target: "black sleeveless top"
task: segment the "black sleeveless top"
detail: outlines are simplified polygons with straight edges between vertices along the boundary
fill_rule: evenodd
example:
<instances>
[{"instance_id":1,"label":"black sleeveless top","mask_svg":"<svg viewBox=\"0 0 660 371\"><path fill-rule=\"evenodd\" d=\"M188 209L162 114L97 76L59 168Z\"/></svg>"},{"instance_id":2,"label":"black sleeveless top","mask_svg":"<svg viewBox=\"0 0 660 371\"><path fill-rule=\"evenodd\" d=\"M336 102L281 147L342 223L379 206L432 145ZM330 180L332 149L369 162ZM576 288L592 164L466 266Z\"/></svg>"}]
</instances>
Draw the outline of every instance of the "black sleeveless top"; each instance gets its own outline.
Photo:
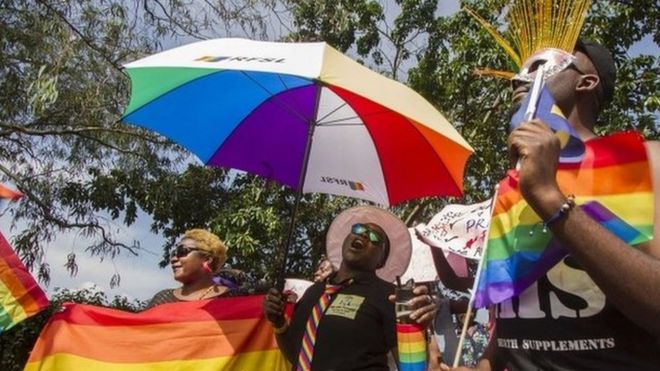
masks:
<instances>
[{"instance_id":1,"label":"black sleeveless top","mask_svg":"<svg viewBox=\"0 0 660 371\"><path fill-rule=\"evenodd\" d=\"M496 346L495 369L522 370L660 370L660 341L625 317L607 300L602 292L573 258L568 256L555 266L548 273L518 297L497 305Z\"/></svg>"}]
</instances>

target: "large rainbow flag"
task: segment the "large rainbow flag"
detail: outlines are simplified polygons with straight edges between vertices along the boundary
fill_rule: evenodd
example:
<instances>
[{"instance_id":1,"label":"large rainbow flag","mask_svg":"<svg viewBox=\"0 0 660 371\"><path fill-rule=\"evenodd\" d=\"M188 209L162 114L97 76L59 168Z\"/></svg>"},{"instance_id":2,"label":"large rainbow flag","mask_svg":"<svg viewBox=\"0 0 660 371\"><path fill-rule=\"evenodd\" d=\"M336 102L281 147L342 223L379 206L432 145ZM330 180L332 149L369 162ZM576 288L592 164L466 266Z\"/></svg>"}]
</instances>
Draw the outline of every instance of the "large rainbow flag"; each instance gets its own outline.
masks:
<instances>
[{"instance_id":1,"label":"large rainbow flag","mask_svg":"<svg viewBox=\"0 0 660 371\"><path fill-rule=\"evenodd\" d=\"M46 295L12 249L5 237L0 232L0 333L4 332L23 320L39 312L47 307L49 303Z\"/></svg>"},{"instance_id":2,"label":"large rainbow flag","mask_svg":"<svg viewBox=\"0 0 660 371\"><path fill-rule=\"evenodd\" d=\"M637 132L623 132L586 141L584 157L580 163L563 163L559 165L557 179L561 190L566 194L574 194L578 205L590 216L631 245L635 245L652 239L653 230L654 202L650 171L643 139ZM475 307L482 307L500 302L518 295L537 280L564 257L568 253L553 239L550 231L544 233L542 221L522 197L517 185L517 172L512 169L500 183L498 195L490 227L488 245L482 266L475 296Z\"/></svg>"},{"instance_id":3,"label":"large rainbow flag","mask_svg":"<svg viewBox=\"0 0 660 371\"><path fill-rule=\"evenodd\" d=\"M201 371L234 370L286 370L290 369L278 347L271 327L262 314L263 296L245 296L212 300L164 304L140 313L131 313L94 306L68 303L63 306L62 310L54 315L43 330L33 350L26 366L25 371L48 370L74 371L79 370L108 371L120 370L125 371L149 370L154 371L197 370Z\"/></svg>"}]
</instances>

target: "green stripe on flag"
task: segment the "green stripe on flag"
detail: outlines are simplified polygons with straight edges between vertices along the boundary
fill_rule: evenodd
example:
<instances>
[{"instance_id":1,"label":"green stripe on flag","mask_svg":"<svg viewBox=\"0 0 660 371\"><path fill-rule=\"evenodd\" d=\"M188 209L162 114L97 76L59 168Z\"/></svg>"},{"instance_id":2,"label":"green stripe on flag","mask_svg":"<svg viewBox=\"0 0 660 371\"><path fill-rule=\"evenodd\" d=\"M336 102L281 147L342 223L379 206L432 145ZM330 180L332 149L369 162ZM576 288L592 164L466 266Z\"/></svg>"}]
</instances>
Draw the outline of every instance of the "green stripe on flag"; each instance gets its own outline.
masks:
<instances>
[{"instance_id":1,"label":"green stripe on flag","mask_svg":"<svg viewBox=\"0 0 660 371\"><path fill-rule=\"evenodd\" d=\"M15 325L11 318L7 312L4 308L0 306L0 333L1 333L9 329Z\"/></svg>"},{"instance_id":2,"label":"green stripe on flag","mask_svg":"<svg viewBox=\"0 0 660 371\"><path fill-rule=\"evenodd\" d=\"M127 116L150 102L181 85L204 76L220 71L216 69L192 68L188 67L138 67L131 68L126 71L131 80L131 97L129 105L126 110L124 116Z\"/></svg>"},{"instance_id":3,"label":"green stripe on flag","mask_svg":"<svg viewBox=\"0 0 660 371\"><path fill-rule=\"evenodd\" d=\"M540 252L544 250L550 241L551 237L551 233L543 233L543 224L530 225L520 225L516 227L508 233L499 238L493 239L488 241L487 252L487 261L507 259L518 252Z\"/></svg>"},{"instance_id":4,"label":"green stripe on flag","mask_svg":"<svg viewBox=\"0 0 660 371\"><path fill-rule=\"evenodd\" d=\"M6 314L12 323L17 323L23 320L28 317L28 315L25 310L16 297L14 297L12 293L2 280L0 280L0 316Z\"/></svg>"}]
</instances>

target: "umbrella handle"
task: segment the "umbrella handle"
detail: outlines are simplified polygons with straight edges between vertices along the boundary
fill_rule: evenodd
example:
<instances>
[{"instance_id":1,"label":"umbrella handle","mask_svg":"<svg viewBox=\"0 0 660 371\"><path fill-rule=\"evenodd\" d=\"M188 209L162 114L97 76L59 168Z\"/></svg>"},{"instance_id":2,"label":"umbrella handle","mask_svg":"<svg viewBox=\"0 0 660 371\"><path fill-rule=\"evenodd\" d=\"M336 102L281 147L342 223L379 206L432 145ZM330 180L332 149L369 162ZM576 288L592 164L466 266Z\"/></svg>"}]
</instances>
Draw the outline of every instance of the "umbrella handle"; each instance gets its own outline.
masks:
<instances>
[{"instance_id":1,"label":"umbrella handle","mask_svg":"<svg viewBox=\"0 0 660 371\"><path fill-rule=\"evenodd\" d=\"M298 187L295 200L286 241L283 250L282 259L280 269L276 283L276 288L281 291L284 289L285 276L287 268L288 253L291 246L299 204L302 197L307 170L316 124L315 118L317 117L322 87L318 84L316 94L316 101L314 111L312 118L308 123L308 136L300 173L299 178Z\"/></svg>"},{"instance_id":2,"label":"umbrella handle","mask_svg":"<svg viewBox=\"0 0 660 371\"><path fill-rule=\"evenodd\" d=\"M290 222L288 230L287 237L283 246L282 258L279 271L277 276L276 285L276 289L282 292L284 288L285 281L285 277L287 269L288 255L292 240L295 229L296 220L300 201L302 197L302 192L303 191L299 190L296 195Z\"/></svg>"}]
</instances>

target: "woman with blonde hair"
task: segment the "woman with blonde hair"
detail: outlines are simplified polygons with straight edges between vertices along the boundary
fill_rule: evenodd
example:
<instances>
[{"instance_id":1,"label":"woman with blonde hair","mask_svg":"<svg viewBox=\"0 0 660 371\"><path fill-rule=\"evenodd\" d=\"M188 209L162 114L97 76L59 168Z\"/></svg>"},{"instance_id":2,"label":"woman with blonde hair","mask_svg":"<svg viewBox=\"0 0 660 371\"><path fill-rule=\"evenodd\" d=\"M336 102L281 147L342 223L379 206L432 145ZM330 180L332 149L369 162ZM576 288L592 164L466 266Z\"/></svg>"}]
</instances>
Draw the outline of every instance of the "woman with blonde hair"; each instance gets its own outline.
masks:
<instances>
[{"instance_id":1,"label":"woman with blonde hair","mask_svg":"<svg viewBox=\"0 0 660 371\"><path fill-rule=\"evenodd\" d=\"M232 290L225 286L215 282L214 276L222 267L227 260L226 248L222 240L214 234L204 229L192 229L185 232L182 238L170 255L170 262L173 272L174 279L181 283L182 287L171 289L166 289L159 292L150 300L147 309L160 304L184 301L206 300L221 297L233 296Z\"/></svg>"}]
</instances>

